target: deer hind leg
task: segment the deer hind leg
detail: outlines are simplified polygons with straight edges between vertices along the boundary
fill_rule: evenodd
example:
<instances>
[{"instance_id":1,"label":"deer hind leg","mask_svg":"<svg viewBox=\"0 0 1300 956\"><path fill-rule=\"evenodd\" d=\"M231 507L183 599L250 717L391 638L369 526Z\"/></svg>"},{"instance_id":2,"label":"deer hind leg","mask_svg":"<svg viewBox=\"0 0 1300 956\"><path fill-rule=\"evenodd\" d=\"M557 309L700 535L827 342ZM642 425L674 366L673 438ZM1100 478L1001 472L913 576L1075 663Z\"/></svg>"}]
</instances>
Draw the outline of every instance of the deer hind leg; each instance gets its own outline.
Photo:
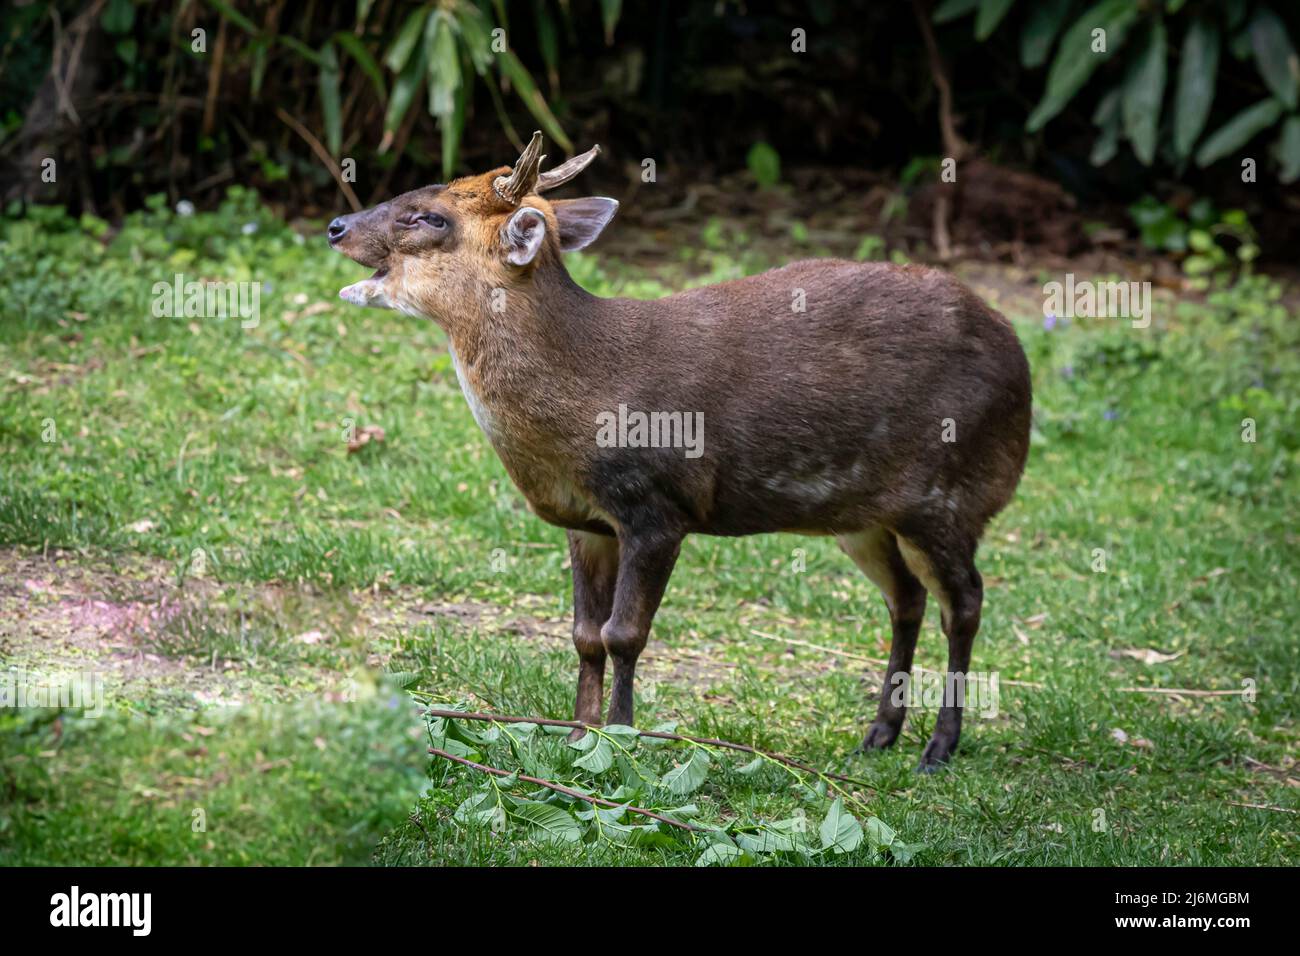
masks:
<instances>
[{"instance_id":1,"label":"deer hind leg","mask_svg":"<svg viewBox=\"0 0 1300 956\"><path fill-rule=\"evenodd\" d=\"M899 735L906 716L905 694L916 645L926 606L926 590L904 561L895 534L882 527L876 527L837 537L840 547L881 591L890 614L892 634L890 654L875 718L868 728L860 749L866 751L890 747Z\"/></svg>"},{"instance_id":2,"label":"deer hind leg","mask_svg":"<svg viewBox=\"0 0 1300 956\"><path fill-rule=\"evenodd\" d=\"M983 595L982 579L974 563L976 541L957 532L899 536L899 548L906 564L940 604L942 627L948 642L949 656L942 703L934 732L924 751L917 771L929 773L947 762L956 748L960 737L966 684L973 643L980 623Z\"/></svg>"},{"instance_id":3,"label":"deer hind leg","mask_svg":"<svg viewBox=\"0 0 1300 956\"><path fill-rule=\"evenodd\" d=\"M618 568L619 548L617 538L588 532L570 531L568 535L574 587L574 617L573 640L580 661L574 716L575 721L600 725L603 706L603 687L606 657L606 649L601 638L601 629L611 614ZM576 729L571 737L579 737L585 732Z\"/></svg>"}]
</instances>

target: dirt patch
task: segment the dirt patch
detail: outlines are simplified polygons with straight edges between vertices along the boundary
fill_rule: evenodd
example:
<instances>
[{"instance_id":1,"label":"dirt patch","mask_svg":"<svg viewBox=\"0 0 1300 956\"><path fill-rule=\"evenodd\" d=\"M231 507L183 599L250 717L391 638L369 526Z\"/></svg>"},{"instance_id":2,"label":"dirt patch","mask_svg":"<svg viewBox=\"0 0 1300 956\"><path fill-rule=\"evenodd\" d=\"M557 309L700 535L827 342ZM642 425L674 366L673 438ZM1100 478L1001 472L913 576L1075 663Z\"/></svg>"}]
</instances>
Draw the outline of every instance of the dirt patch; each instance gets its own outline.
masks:
<instances>
[{"instance_id":1,"label":"dirt patch","mask_svg":"<svg viewBox=\"0 0 1300 956\"><path fill-rule=\"evenodd\" d=\"M6 668L47 676L94 674L112 698L136 708L238 704L256 700L339 693L355 668L387 669L396 644L391 635L433 624L559 650L571 648L571 616L556 613L553 598L521 593L507 605L469 600L432 600L415 588L338 592L275 584L228 584L204 578L178 578L172 563L140 556L93 557L71 552L42 553L0 548L0 662ZM706 690L725 680L737 665L705 653L657 642L642 657L641 671L645 679L691 685Z\"/></svg>"}]
</instances>

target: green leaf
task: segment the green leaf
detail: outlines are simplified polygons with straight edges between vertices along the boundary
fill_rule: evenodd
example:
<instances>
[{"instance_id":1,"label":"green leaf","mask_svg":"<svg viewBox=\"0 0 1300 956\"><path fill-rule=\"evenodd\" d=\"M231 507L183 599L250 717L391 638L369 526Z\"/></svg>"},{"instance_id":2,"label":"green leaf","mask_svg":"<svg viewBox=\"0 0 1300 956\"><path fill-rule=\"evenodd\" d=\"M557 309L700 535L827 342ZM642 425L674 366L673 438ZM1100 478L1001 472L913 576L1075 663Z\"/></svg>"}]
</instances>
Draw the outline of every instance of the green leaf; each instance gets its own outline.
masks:
<instances>
[{"instance_id":1,"label":"green leaf","mask_svg":"<svg viewBox=\"0 0 1300 956\"><path fill-rule=\"evenodd\" d=\"M468 5L461 5L455 8L456 23L460 31L462 47L468 52L475 71L482 76L493 62L494 55L491 49L491 41L487 23L478 9Z\"/></svg>"},{"instance_id":2,"label":"green leaf","mask_svg":"<svg viewBox=\"0 0 1300 956\"><path fill-rule=\"evenodd\" d=\"M355 60L370 81L381 101L387 101L386 86L381 69L365 45L355 34L339 31L334 36L334 41Z\"/></svg>"},{"instance_id":3,"label":"green leaf","mask_svg":"<svg viewBox=\"0 0 1300 956\"><path fill-rule=\"evenodd\" d=\"M1147 29L1145 41L1136 55L1130 58L1122 91L1121 108L1125 133L1130 141L1139 160L1148 167L1155 158L1156 136L1166 77L1166 35L1163 19L1157 16Z\"/></svg>"},{"instance_id":4,"label":"green leaf","mask_svg":"<svg viewBox=\"0 0 1300 956\"><path fill-rule=\"evenodd\" d=\"M471 821L475 814L487 808L496 806L496 796L492 789L486 790L477 790L459 805L453 814L453 819L458 822L465 823Z\"/></svg>"},{"instance_id":5,"label":"green leaf","mask_svg":"<svg viewBox=\"0 0 1300 956\"><path fill-rule=\"evenodd\" d=\"M440 739L435 737L433 745L456 756L471 758L478 754L473 748L458 740L448 737Z\"/></svg>"},{"instance_id":6,"label":"green leaf","mask_svg":"<svg viewBox=\"0 0 1300 956\"><path fill-rule=\"evenodd\" d=\"M739 773L745 775L752 775L756 773L764 767L767 761L763 757L759 756L738 769Z\"/></svg>"},{"instance_id":7,"label":"green leaf","mask_svg":"<svg viewBox=\"0 0 1300 956\"><path fill-rule=\"evenodd\" d=\"M110 34L124 34L130 31L134 23L135 10L132 0L110 0L100 19L103 29Z\"/></svg>"},{"instance_id":8,"label":"green leaf","mask_svg":"<svg viewBox=\"0 0 1300 956\"><path fill-rule=\"evenodd\" d=\"M932 16L933 23L940 24L961 18L976 8L981 0L944 0L935 10Z\"/></svg>"},{"instance_id":9,"label":"green leaf","mask_svg":"<svg viewBox=\"0 0 1300 956\"><path fill-rule=\"evenodd\" d=\"M264 79L266 67L268 63L268 51L271 41L265 37L258 37L250 42L250 48L252 59L252 67L250 81L250 91L252 98L256 100L259 96Z\"/></svg>"},{"instance_id":10,"label":"green leaf","mask_svg":"<svg viewBox=\"0 0 1300 956\"><path fill-rule=\"evenodd\" d=\"M1273 148L1273 153L1280 166L1279 177L1283 183L1291 183L1300 177L1300 116L1293 115L1289 117L1283 125L1281 133Z\"/></svg>"},{"instance_id":11,"label":"green leaf","mask_svg":"<svg viewBox=\"0 0 1300 956\"><path fill-rule=\"evenodd\" d=\"M324 61L319 53L295 38L287 35L277 35L276 41L292 50L300 56L319 67L324 67Z\"/></svg>"},{"instance_id":12,"label":"green leaf","mask_svg":"<svg viewBox=\"0 0 1300 956\"><path fill-rule=\"evenodd\" d=\"M631 803L625 803L617 807L610 808L594 807L594 812L604 824L612 824L620 822L630 804Z\"/></svg>"},{"instance_id":13,"label":"green leaf","mask_svg":"<svg viewBox=\"0 0 1300 956\"><path fill-rule=\"evenodd\" d=\"M772 146L765 142L760 141L753 144L747 154L746 161L747 167L761 188L769 188L779 183L781 167L779 154Z\"/></svg>"},{"instance_id":14,"label":"green leaf","mask_svg":"<svg viewBox=\"0 0 1300 956\"><path fill-rule=\"evenodd\" d=\"M409 63L424 29L430 10L428 6L420 6L409 15L389 49L384 59L385 64L395 73L401 73Z\"/></svg>"},{"instance_id":15,"label":"green leaf","mask_svg":"<svg viewBox=\"0 0 1300 956\"><path fill-rule=\"evenodd\" d=\"M542 127L545 133L566 152L573 152L572 142L563 131L528 71L512 50L507 50L497 56L497 62L502 73L509 78L525 106Z\"/></svg>"},{"instance_id":16,"label":"green leaf","mask_svg":"<svg viewBox=\"0 0 1300 956\"><path fill-rule=\"evenodd\" d=\"M558 806L530 801L520 801L511 811L511 815L528 823L538 829L540 837L553 842L578 842L582 835L582 830L577 820Z\"/></svg>"},{"instance_id":17,"label":"green leaf","mask_svg":"<svg viewBox=\"0 0 1300 956\"><path fill-rule=\"evenodd\" d=\"M1197 139L1204 128L1214 97L1220 45L1220 37L1217 26L1209 19L1197 18L1189 27L1183 42L1174 110L1174 152L1181 159L1189 156Z\"/></svg>"},{"instance_id":18,"label":"green leaf","mask_svg":"<svg viewBox=\"0 0 1300 956\"><path fill-rule=\"evenodd\" d=\"M836 854L844 854L858 848L864 837L863 829L856 819L844 809L842 799L837 798L832 804L820 827L820 835L823 849L830 849Z\"/></svg>"},{"instance_id":19,"label":"green leaf","mask_svg":"<svg viewBox=\"0 0 1300 956\"><path fill-rule=\"evenodd\" d=\"M605 735L616 738L620 743L626 746L636 741L639 737L639 731L632 727L627 725L617 724L610 724L602 727L602 731Z\"/></svg>"},{"instance_id":20,"label":"green leaf","mask_svg":"<svg viewBox=\"0 0 1300 956\"><path fill-rule=\"evenodd\" d=\"M1101 130L1093 144L1089 159L1091 164L1098 167L1105 165L1114 157L1118 149L1120 122L1117 114Z\"/></svg>"},{"instance_id":21,"label":"green leaf","mask_svg":"<svg viewBox=\"0 0 1300 956\"><path fill-rule=\"evenodd\" d=\"M1300 62L1288 36L1285 24L1269 7L1264 6L1257 10L1248 27L1251 45L1260 72L1271 92L1290 110L1296 109L1300 92Z\"/></svg>"},{"instance_id":22,"label":"green leaf","mask_svg":"<svg viewBox=\"0 0 1300 956\"><path fill-rule=\"evenodd\" d=\"M542 729L544 733L554 736L563 736L571 733L573 729L565 726L548 725L542 725Z\"/></svg>"},{"instance_id":23,"label":"green leaf","mask_svg":"<svg viewBox=\"0 0 1300 956\"><path fill-rule=\"evenodd\" d=\"M1026 68L1036 68L1045 63L1050 52L1052 44L1063 25L1071 4L1071 0L1038 0L1025 23L1021 36L1020 49L1021 64Z\"/></svg>"},{"instance_id":24,"label":"green leaf","mask_svg":"<svg viewBox=\"0 0 1300 956\"><path fill-rule=\"evenodd\" d=\"M621 14L622 0L601 0L601 11L605 42L607 46L613 46L614 32Z\"/></svg>"},{"instance_id":25,"label":"green leaf","mask_svg":"<svg viewBox=\"0 0 1300 956\"><path fill-rule=\"evenodd\" d=\"M694 865L698 867L704 867L718 865L729 865L741 859L744 855L743 851L737 847L726 843L711 843L697 859Z\"/></svg>"},{"instance_id":26,"label":"green leaf","mask_svg":"<svg viewBox=\"0 0 1300 956\"><path fill-rule=\"evenodd\" d=\"M1272 125L1283 114L1283 106L1277 99L1270 99L1259 102L1236 115L1205 140L1196 154L1197 166L1205 167L1241 148L1257 134Z\"/></svg>"},{"instance_id":27,"label":"green leaf","mask_svg":"<svg viewBox=\"0 0 1300 956\"><path fill-rule=\"evenodd\" d=\"M696 747L686 762L675 767L663 776L662 785L675 795L685 795L699 788L707 779L709 767L709 758L705 749Z\"/></svg>"},{"instance_id":28,"label":"green leaf","mask_svg":"<svg viewBox=\"0 0 1300 956\"><path fill-rule=\"evenodd\" d=\"M588 737L596 739L596 743L586 754L574 761L574 765L596 774L602 773L614 764L614 752L608 740L589 733Z\"/></svg>"},{"instance_id":29,"label":"green leaf","mask_svg":"<svg viewBox=\"0 0 1300 956\"><path fill-rule=\"evenodd\" d=\"M888 847L896 841L896 834L894 830L876 817L868 817L865 830L867 837L872 845L882 849Z\"/></svg>"},{"instance_id":30,"label":"green leaf","mask_svg":"<svg viewBox=\"0 0 1300 956\"><path fill-rule=\"evenodd\" d=\"M331 155L337 156L341 148L342 131L341 126L341 105L339 83L339 69L336 51L332 41L327 41L320 52L323 62L319 74L319 84L326 145Z\"/></svg>"},{"instance_id":31,"label":"green leaf","mask_svg":"<svg viewBox=\"0 0 1300 956\"><path fill-rule=\"evenodd\" d=\"M452 114L439 119L441 138L441 154L443 177L444 181L449 181L454 176L459 157L459 149L465 122L465 104L467 100L467 89L463 84L458 90L455 99L456 106Z\"/></svg>"},{"instance_id":32,"label":"green leaf","mask_svg":"<svg viewBox=\"0 0 1300 956\"><path fill-rule=\"evenodd\" d=\"M635 764L626 756L622 754L617 754L615 761L625 786L632 788L638 791L646 785L658 785L659 781L655 775L643 765Z\"/></svg>"},{"instance_id":33,"label":"green leaf","mask_svg":"<svg viewBox=\"0 0 1300 956\"><path fill-rule=\"evenodd\" d=\"M1064 34L1049 72L1043 97L1026 122L1027 131L1035 132L1061 112L1096 69L1119 49L1129 28L1138 16L1137 0L1102 0L1083 14ZM1106 52L1092 52L1093 34L1094 29L1105 29Z\"/></svg>"},{"instance_id":34,"label":"green leaf","mask_svg":"<svg viewBox=\"0 0 1300 956\"><path fill-rule=\"evenodd\" d=\"M923 848L924 844L908 844L896 839L889 844L887 850L888 854L898 863L904 865L910 863L916 852Z\"/></svg>"},{"instance_id":35,"label":"green leaf","mask_svg":"<svg viewBox=\"0 0 1300 956\"><path fill-rule=\"evenodd\" d=\"M248 33L256 36L261 32L254 23L223 0L206 0L210 6L217 10L222 17L232 22Z\"/></svg>"},{"instance_id":36,"label":"green leaf","mask_svg":"<svg viewBox=\"0 0 1300 956\"><path fill-rule=\"evenodd\" d=\"M559 55L558 34L554 20L545 6L538 2L534 8L538 47L547 69L548 77L553 93L558 80Z\"/></svg>"},{"instance_id":37,"label":"green leaf","mask_svg":"<svg viewBox=\"0 0 1300 956\"><path fill-rule=\"evenodd\" d=\"M773 829L765 828L756 833L736 833L736 841L739 846L750 853L763 854L803 851L807 849L793 832L781 832Z\"/></svg>"},{"instance_id":38,"label":"green leaf","mask_svg":"<svg viewBox=\"0 0 1300 956\"><path fill-rule=\"evenodd\" d=\"M428 95L428 112L443 122L455 112L455 97L461 83L460 60L455 38L454 30L448 17L440 11L435 11L429 18L425 36L427 63Z\"/></svg>"},{"instance_id":39,"label":"green leaf","mask_svg":"<svg viewBox=\"0 0 1300 956\"><path fill-rule=\"evenodd\" d=\"M1010 9L1015 0L981 0L975 20L975 37L978 41L982 42L991 36Z\"/></svg>"},{"instance_id":40,"label":"green leaf","mask_svg":"<svg viewBox=\"0 0 1300 956\"><path fill-rule=\"evenodd\" d=\"M385 116L384 126L386 133L392 133L396 131L409 111L424 79L423 52L410 59L395 81L389 98Z\"/></svg>"}]
</instances>

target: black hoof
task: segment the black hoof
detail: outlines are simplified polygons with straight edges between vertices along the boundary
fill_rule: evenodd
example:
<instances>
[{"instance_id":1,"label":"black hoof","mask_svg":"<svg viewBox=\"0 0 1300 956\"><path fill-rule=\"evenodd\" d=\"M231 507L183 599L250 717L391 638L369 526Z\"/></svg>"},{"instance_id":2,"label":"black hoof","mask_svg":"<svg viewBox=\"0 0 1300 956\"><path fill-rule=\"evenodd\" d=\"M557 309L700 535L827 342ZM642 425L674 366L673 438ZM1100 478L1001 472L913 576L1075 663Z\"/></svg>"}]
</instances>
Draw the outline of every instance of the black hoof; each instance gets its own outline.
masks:
<instances>
[{"instance_id":1,"label":"black hoof","mask_svg":"<svg viewBox=\"0 0 1300 956\"><path fill-rule=\"evenodd\" d=\"M874 721L870 726L862 742L859 746L857 752L864 753L871 751L887 749L894 744L901 730L901 726L878 721Z\"/></svg>"},{"instance_id":2,"label":"black hoof","mask_svg":"<svg viewBox=\"0 0 1300 956\"><path fill-rule=\"evenodd\" d=\"M917 773L931 774L944 767L949 761L956 746L955 742L943 738L933 737L927 744L916 770Z\"/></svg>"}]
</instances>

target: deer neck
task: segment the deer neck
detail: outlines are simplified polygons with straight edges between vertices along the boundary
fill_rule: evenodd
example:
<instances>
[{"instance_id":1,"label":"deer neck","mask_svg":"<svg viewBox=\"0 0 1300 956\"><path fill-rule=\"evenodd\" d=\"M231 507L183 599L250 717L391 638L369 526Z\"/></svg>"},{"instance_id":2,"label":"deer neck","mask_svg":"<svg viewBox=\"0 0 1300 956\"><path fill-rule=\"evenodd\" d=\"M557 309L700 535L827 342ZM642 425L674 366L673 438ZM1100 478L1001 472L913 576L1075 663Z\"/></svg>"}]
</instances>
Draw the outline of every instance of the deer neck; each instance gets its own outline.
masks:
<instances>
[{"instance_id":1,"label":"deer neck","mask_svg":"<svg viewBox=\"0 0 1300 956\"><path fill-rule=\"evenodd\" d=\"M610 357L618 354L617 300L602 299L579 288L559 262L541 263L527 291L508 289L495 300L491 289L471 298L481 311L446 324L452 360L462 390L477 421L499 452L528 452L530 458L580 437L591 416L585 407L598 396L599 384Z\"/></svg>"}]
</instances>

